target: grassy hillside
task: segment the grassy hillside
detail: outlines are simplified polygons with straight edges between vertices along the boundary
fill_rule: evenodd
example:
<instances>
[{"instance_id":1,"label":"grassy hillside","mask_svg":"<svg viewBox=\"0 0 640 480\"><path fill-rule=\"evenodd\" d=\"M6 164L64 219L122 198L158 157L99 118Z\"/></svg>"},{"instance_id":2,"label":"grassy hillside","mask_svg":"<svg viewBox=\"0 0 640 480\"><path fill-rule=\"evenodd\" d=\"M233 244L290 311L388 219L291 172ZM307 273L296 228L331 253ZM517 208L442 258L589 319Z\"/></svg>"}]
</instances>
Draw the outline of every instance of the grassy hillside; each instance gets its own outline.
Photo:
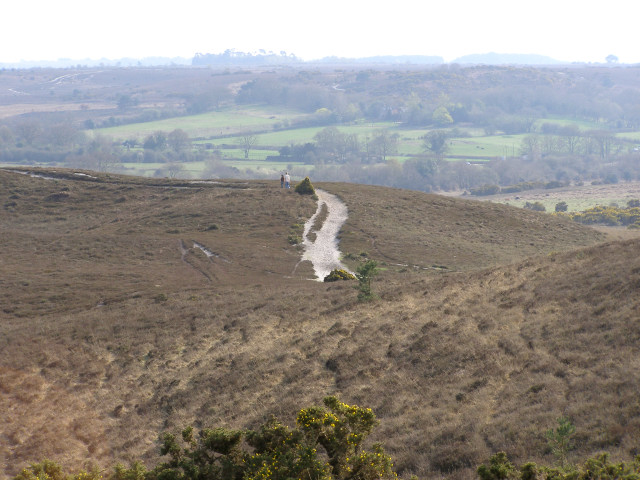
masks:
<instances>
[{"instance_id":1,"label":"grassy hillside","mask_svg":"<svg viewBox=\"0 0 640 480\"><path fill-rule=\"evenodd\" d=\"M402 476L469 478L476 466L496 450L506 450L514 461L551 460L543 434L562 413L571 417L577 428L575 459L604 449L623 459L637 453L640 430L638 388L640 241L604 243L604 234L554 217L504 206L375 187L341 184L315 185L342 197L351 214L342 232L341 248L352 259L365 253L385 267L373 284L381 300L368 304L358 303L351 283L327 284L310 281L311 266L299 263L300 252L286 240L293 225L303 223L316 210L312 199L281 190L275 182L187 183L61 170L45 172L48 180L0 170L0 230L2 237L0 292L0 461L6 478L28 463L48 456L74 469L90 458L103 466L142 458L149 466L158 460L157 434L187 425L251 427L273 414L290 423L299 408L319 402L327 393L373 409L382 422L373 437L385 444Z\"/></svg>"}]
</instances>

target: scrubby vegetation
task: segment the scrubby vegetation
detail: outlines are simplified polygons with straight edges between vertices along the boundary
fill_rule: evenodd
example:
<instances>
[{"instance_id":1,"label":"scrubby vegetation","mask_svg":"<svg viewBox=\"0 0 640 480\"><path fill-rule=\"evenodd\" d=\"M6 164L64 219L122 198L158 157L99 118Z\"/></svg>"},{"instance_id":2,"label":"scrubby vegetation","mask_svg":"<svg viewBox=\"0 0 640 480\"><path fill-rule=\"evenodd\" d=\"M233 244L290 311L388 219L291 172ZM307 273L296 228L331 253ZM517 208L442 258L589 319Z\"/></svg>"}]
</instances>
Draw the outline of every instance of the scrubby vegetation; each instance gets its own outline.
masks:
<instances>
[{"instance_id":1,"label":"scrubby vegetation","mask_svg":"<svg viewBox=\"0 0 640 480\"><path fill-rule=\"evenodd\" d=\"M611 461L608 453L602 453L585 461L582 465L570 465L557 467L539 466L532 462L525 463L519 467L514 466L508 459L507 455L503 452L499 452L490 458L488 465L484 464L478 467L477 473L480 480L636 480L640 479L640 455L632 461L615 463Z\"/></svg>"},{"instance_id":2,"label":"scrubby vegetation","mask_svg":"<svg viewBox=\"0 0 640 480\"><path fill-rule=\"evenodd\" d=\"M184 429L179 440L173 433L163 433L160 454L170 458L148 471L141 462L135 462L128 468L118 465L105 478L111 480L278 480L299 479L322 480L392 480L397 478L391 459L385 452L381 444L374 444L367 448L365 442L378 422L372 410L342 403L335 397L325 397L323 407L309 407L298 412L294 429L282 424L274 416L256 430L231 430L223 428L203 429L198 432L191 426ZM56 463L46 460L22 470L13 480L99 480L104 477L97 468L69 475Z\"/></svg>"},{"instance_id":3,"label":"scrubby vegetation","mask_svg":"<svg viewBox=\"0 0 640 480\"><path fill-rule=\"evenodd\" d=\"M315 195L315 190L308 176L298 183L294 189L296 193L303 195Z\"/></svg>"},{"instance_id":4,"label":"scrubby vegetation","mask_svg":"<svg viewBox=\"0 0 640 480\"><path fill-rule=\"evenodd\" d=\"M378 264L375 260L368 260L356 268L356 277L359 283L357 288L359 289L358 299L362 301L370 301L377 297L372 290L371 283L373 278L379 273Z\"/></svg>"},{"instance_id":5,"label":"scrubby vegetation","mask_svg":"<svg viewBox=\"0 0 640 480\"><path fill-rule=\"evenodd\" d=\"M546 209L544 205L540 202L525 202L524 208L535 211L539 211L542 212L546 211Z\"/></svg>"},{"instance_id":6,"label":"scrubby vegetation","mask_svg":"<svg viewBox=\"0 0 640 480\"><path fill-rule=\"evenodd\" d=\"M88 471L82 470L74 474L64 472L63 467L55 462L46 459L38 463L31 464L28 468L24 468L19 474L15 476L13 480L101 480L106 477L115 479L124 480L125 477L120 477L116 474L112 476L108 475L103 475L99 468L95 467L89 469ZM133 466L128 472L128 477L132 480L142 480L141 476L135 477L131 476L129 472L133 472ZM140 473L144 474L144 469ZM118 467L119 471L123 471Z\"/></svg>"},{"instance_id":7,"label":"scrubby vegetation","mask_svg":"<svg viewBox=\"0 0 640 480\"><path fill-rule=\"evenodd\" d=\"M297 223L290 226L288 237L288 242L292 245L297 245L301 244L303 240L302 235L304 231L304 224Z\"/></svg>"},{"instance_id":8,"label":"scrubby vegetation","mask_svg":"<svg viewBox=\"0 0 640 480\"><path fill-rule=\"evenodd\" d=\"M333 282L343 280L355 280L356 278L354 275L343 269L334 269L324 278L323 282Z\"/></svg>"},{"instance_id":9,"label":"scrubby vegetation","mask_svg":"<svg viewBox=\"0 0 640 480\"><path fill-rule=\"evenodd\" d=\"M301 410L297 415L295 428L289 428L273 417L257 430L235 431L223 429L203 429L196 438L191 427L184 430L181 437L186 447L180 446L174 435L165 433L161 453L171 457L169 461L158 466L147 477L151 479L207 479L284 480L292 478L306 478L316 480L357 480L395 479L396 475L390 458L379 444L374 444L368 451L363 444L377 423L376 417L371 410L341 403L336 397L325 397L324 402L325 407L312 407Z\"/></svg>"},{"instance_id":10,"label":"scrubby vegetation","mask_svg":"<svg viewBox=\"0 0 640 480\"><path fill-rule=\"evenodd\" d=\"M599 205L582 212L576 212L568 214L574 221L589 225L600 224L612 226L625 226L629 228L640 228L640 207L634 206L629 206L625 208L614 206L605 206Z\"/></svg>"},{"instance_id":11,"label":"scrubby vegetation","mask_svg":"<svg viewBox=\"0 0 640 480\"><path fill-rule=\"evenodd\" d=\"M485 185L475 188L470 189L470 194L477 196L488 196L503 193L516 193L536 189L542 189L540 188L549 189L560 188L567 185L565 183L556 181L546 182L537 182L533 181L531 182L523 182L512 185L503 186L495 185Z\"/></svg>"}]
</instances>

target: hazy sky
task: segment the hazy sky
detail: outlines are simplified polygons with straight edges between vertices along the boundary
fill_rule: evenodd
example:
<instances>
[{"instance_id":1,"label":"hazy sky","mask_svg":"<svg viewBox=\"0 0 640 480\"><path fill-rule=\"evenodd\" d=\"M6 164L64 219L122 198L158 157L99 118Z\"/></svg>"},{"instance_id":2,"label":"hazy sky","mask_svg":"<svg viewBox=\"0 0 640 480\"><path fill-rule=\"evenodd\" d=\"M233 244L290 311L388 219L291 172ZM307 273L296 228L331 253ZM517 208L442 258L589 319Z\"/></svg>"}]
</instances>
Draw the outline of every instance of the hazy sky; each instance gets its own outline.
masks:
<instances>
[{"instance_id":1,"label":"hazy sky","mask_svg":"<svg viewBox=\"0 0 640 480\"><path fill-rule=\"evenodd\" d=\"M640 63L640 50L636 33L639 20L631 1L551 0L524 1L520 0L397 0L381 2L358 0L303 1L299 0L173 0L114 0L99 2L83 0L15 0L5 2L0 9L3 21L0 30L0 63L24 60L89 59L157 56L190 58L196 53L220 53L227 49L249 52L261 50L292 53L306 61L326 56L357 57L380 55L438 55L449 61L463 55L475 53L535 53L566 61L603 62L608 54L616 55L622 63Z\"/></svg>"}]
</instances>

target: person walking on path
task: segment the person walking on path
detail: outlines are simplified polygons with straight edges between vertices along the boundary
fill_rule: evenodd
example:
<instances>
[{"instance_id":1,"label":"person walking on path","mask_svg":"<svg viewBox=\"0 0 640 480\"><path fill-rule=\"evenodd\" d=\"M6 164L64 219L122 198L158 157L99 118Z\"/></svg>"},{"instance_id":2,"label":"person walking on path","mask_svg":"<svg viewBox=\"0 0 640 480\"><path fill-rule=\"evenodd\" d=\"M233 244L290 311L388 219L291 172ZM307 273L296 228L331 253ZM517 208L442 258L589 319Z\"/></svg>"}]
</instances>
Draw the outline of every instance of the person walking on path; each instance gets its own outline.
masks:
<instances>
[{"instance_id":1,"label":"person walking on path","mask_svg":"<svg viewBox=\"0 0 640 480\"><path fill-rule=\"evenodd\" d=\"M281 175L281 180L280 178L281 184L281 188L285 187L284 186L284 182L285 180L284 175Z\"/></svg>"},{"instance_id":2,"label":"person walking on path","mask_svg":"<svg viewBox=\"0 0 640 480\"><path fill-rule=\"evenodd\" d=\"M285 184L285 188L289 189L290 187L290 175L287 173L289 172L285 172L284 178Z\"/></svg>"}]
</instances>

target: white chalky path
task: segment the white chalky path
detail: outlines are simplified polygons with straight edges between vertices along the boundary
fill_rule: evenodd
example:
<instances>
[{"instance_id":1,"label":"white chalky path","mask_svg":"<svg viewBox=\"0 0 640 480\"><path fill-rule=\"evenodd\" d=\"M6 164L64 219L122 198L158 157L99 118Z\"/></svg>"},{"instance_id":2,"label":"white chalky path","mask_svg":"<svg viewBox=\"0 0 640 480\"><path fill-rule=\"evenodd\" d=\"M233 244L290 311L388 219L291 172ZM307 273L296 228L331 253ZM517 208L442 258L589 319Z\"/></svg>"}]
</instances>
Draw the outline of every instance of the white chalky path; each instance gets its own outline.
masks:
<instances>
[{"instance_id":1,"label":"white chalky path","mask_svg":"<svg viewBox=\"0 0 640 480\"><path fill-rule=\"evenodd\" d=\"M348 210L345 204L336 196L321 190L315 190L318 197L318 206L314 215L304 224L303 241L304 252L302 258L311 262L318 281L323 281L325 276L335 269L343 269L348 270L341 262L337 236L340 229L347 219L348 215ZM313 241L308 237L317 217L322 211L323 204L327 206L327 215L320 229L314 232L317 236Z\"/></svg>"}]
</instances>

